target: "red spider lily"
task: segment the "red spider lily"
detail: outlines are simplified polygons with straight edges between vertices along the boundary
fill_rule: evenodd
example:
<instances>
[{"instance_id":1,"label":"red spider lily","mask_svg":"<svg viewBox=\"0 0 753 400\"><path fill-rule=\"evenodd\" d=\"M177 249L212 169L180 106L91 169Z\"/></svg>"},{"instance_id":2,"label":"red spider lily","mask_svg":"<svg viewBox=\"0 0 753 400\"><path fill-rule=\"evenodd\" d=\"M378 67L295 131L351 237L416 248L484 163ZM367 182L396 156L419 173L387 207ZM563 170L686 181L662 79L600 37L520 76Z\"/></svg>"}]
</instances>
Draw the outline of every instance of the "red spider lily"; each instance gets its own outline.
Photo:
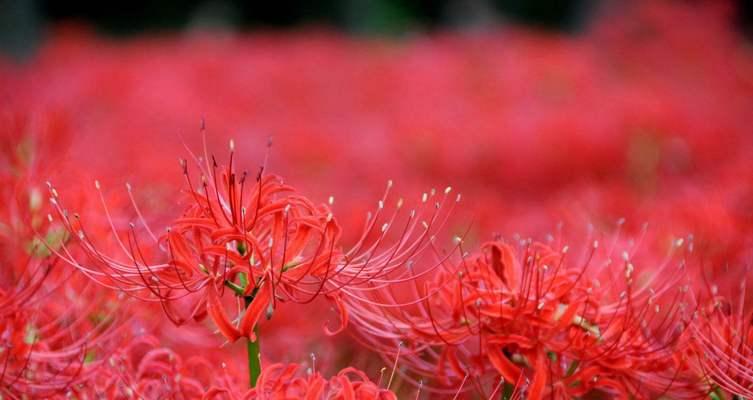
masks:
<instances>
[{"instance_id":1,"label":"red spider lily","mask_svg":"<svg viewBox=\"0 0 753 400\"><path fill-rule=\"evenodd\" d=\"M211 166L197 159L202 175L201 187L195 188L185 161L181 162L188 185L186 209L161 238L157 238L144 219L134 201L133 206L149 237L155 244L154 249L145 249L133 223L123 240L119 237L103 197L102 203L119 249L126 255L125 261L111 257L97 247L77 217L70 218L58 204L56 191L52 188L53 200L63 221L70 232L80 239L81 246L98 269L89 268L76 261L67 247L59 255L101 283L129 292L148 291L151 297L134 294L144 300L160 301L167 316L178 325L188 318L202 319L205 309L227 339L233 341L242 336L254 337L253 329L263 312L271 310L277 296L300 297L296 288L317 285L326 279L326 271L332 258L334 244L339 236L339 229L326 206L316 206L287 186L278 177L259 174L254 184L247 184L245 173L239 177L233 168L233 157L231 152L230 165L220 173L213 159ZM232 323L219 302L226 286L233 289L237 295L253 299L237 327ZM172 302L199 293L188 317L177 315L172 306ZM154 264L146 259L149 254L165 260Z\"/></svg>"},{"instance_id":2,"label":"red spider lily","mask_svg":"<svg viewBox=\"0 0 753 400\"><path fill-rule=\"evenodd\" d=\"M39 284L31 296L25 296L29 292L4 293L0 298L0 381L0 393L12 397L23 395L43 397L70 391L76 386L84 384L97 376L105 358L111 351L123 326L122 320L117 313L111 299L107 299L91 287L56 282L54 275L38 275ZM71 302L67 304L53 304L50 299L66 299L73 293L79 293L92 299L92 303ZM27 283L19 283L19 288L26 287Z\"/></svg>"},{"instance_id":3,"label":"red spider lily","mask_svg":"<svg viewBox=\"0 0 753 400\"><path fill-rule=\"evenodd\" d=\"M240 387L239 380L224 364L220 370L202 357L194 356L185 359L179 354L168 348L160 347L157 339L151 336L142 336L133 339L125 348L110 356L107 363L100 370L98 377L77 388L76 394L80 396L95 395L105 395L108 399L151 398L194 399L205 397L213 387Z\"/></svg>"},{"instance_id":4,"label":"red spider lily","mask_svg":"<svg viewBox=\"0 0 753 400\"><path fill-rule=\"evenodd\" d=\"M402 354L404 364L423 375L438 374L439 382L445 385L470 377L477 389L484 393L482 376L497 373L509 384L528 379L524 388L527 398L538 399L550 395L560 398L571 398L600 392L623 396L650 397L678 385L678 366L673 355L683 328L681 301L687 291L683 285L674 294L671 289L682 281L673 268L684 268L683 258L671 257L665 261L645 259L636 253L636 243L622 254L621 265L611 260L619 243L616 237L600 254L597 240L588 247L580 260L572 260L567 245L557 251L549 244L521 241L518 248L502 242L486 243L478 255L464 256L458 264L446 267L436 278L425 283L424 290L415 285L416 297L425 299L411 310L375 307L369 304L350 304L352 317L365 340L382 352L395 353L389 340L401 340L407 348ZM656 262L637 272L636 264ZM679 250L682 241L673 245Z\"/></svg>"},{"instance_id":5,"label":"red spider lily","mask_svg":"<svg viewBox=\"0 0 753 400\"><path fill-rule=\"evenodd\" d=\"M300 365L273 364L265 368L255 389L245 389L234 370L224 363L218 368L200 356L183 357L171 349L159 346L159 341L151 336L135 337L128 346L109 357L108 362L100 368L97 377L73 387L71 392L79 396L104 395L111 399L141 398L208 399L261 399L295 398L345 400L370 399L396 399L394 393L378 387L362 372L353 368L346 368L328 380L317 373L302 374Z\"/></svg>"},{"instance_id":6,"label":"red spider lily","mask_svg":"<svg viewBox=\"0 0 753 400\"><path fill-rule=\"evenodd\" d=\"M689 361L695 368L697 372L710 387L709 392L726 393L743 398L753 397L753 312L746 303L747 277L743 277L739 289L737 302L720 295L716 287L711 286L711 297L707 305L699 309L691 325Z\"/></svg>"},{"instance_id":7,"label":"red spider lily","mask_svg":"<svg viewBox=\"0 0 753 400\"><path fill-rule=\"evenodd\" d=\"M66 239L61 228L47 222L41 216L46 210L32 185L28 184L29 165L19 165L11 176L5 176L2 197L7 206L0 220L0 249L4 268L0 277L0 395L11 398L46 397L68 392L78 385L84 384L94 377L123 325L115 299L60 266L59 260L51 255L51 250L61 246ZM34 236L35 229L46 234Z\"/></svg>"},{"instance_id":8,"label":"red spider lily","mask_svg":"<svg viewBox=\"0 0 753 400\"><path fill-rule=\"evenodd\" d=\"M244 399L265 400L295 398L318 400L396 400L397 398L394 393L375 384L362 372L353 368L346 368L328 380L317 372L309 372L301 375L301 366L294 364L287 365L279 364L267 366L259 379L258 386L245 395Z\"/></svg>"},{"instance_id":9,"label":"red spider lily","mask_svg":"<svg viewBox=\"0 0 753 400\"><path fill-rule=\"evenodd\" d=\"M197 185L191 178L187 162L180 161L188 188L185 197L189 203L182 214L159 240L146 222L128 187L129 197L145 233L156 246L146 250L133 222L122 240L97 181L95 185L114 238L114 247L126 255L125 259L113 257L97 246L95 236L88 232L78 214L71 215L62 207L56 190L50 186L51 200L68 231L77 239L88 261L79 261L67 245L57 255L103 285L122 290L143 300L160 302L167 316L177 325L189 318L199 319L208 314L225 338L232 342L241 337L255 340L254 329L263 314L270 315L278 300L308 303L321 294L335 301L341 313L341 327L332 334L345 328L348 319L341 301L342 295L359 299L361 287L368 283L366 290L412 279L402 267L413 257L426 249L452 209L444 206L450 192L448 187L442 200L436 200L437 192L423 193L421 207L410 212L404 223L398 224L403 201L399 199L394 214L383 217L384 205L391 187L390 183L375 213L369 215L363 233L351 250L344 252L339 241L342 231L327 205L317 206L282 182L281 178L259 172L254 183L248 182L246 173L238 174L233 167L234 146L231 141L230 164L220 171L214 157L194 158L200 170L201 183ZM220 300L226 287L247 301L246 310L237 323L228 316ZM196 294L200 297L192 303L189 317L179 316L171 303ZM393 244L386 243L392 232L400 232ZM160 258L161 262L149 262L149 256ZM147 291L147 297L137 293Z\"/></svg>"}]
</instances>

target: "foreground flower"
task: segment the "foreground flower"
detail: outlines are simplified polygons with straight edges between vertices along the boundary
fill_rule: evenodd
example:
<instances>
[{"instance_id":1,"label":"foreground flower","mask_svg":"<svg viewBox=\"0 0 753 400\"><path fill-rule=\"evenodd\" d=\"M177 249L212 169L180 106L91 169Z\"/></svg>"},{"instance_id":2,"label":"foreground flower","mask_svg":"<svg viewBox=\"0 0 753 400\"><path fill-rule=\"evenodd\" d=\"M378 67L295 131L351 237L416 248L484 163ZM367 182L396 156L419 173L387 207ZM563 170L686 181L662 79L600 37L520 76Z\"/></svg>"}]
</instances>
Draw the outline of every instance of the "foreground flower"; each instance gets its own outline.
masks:
<instances>
[{"instance_id":1,"label":"foreground flower","mask_svg":"<svg viewBox=\"0 0 753 400\"><path fill-rule=\"evenodd\" d=\"M229 343L244 337L248 339L250 379L253 387L259 372L257 326L263 315L270 318L278 302L309 303L321 295L335 302L340 313L341 327L327 332L331 334L341 331L347 324L347 316L342 300L343 296L360 298L359 287L386 286L412 279L403 268L410 258L425 250L433 239L433 233L441 228L451 207L444 207L451 189L446 190L442 200L436 200L436 190L423 194L420 208L411 211L405 223L395 228L403 202L399 199L394 214L384 217L384 203L391 187L390 183L375 213L368 218L362 236L350 251L343 251L339 242L341 230L328 205L316 205L287 185L279 177L265 174L262 166L252 182L247 173L237 173L234 166L234 145L231 141L229 165L221 169L213 157L191 155L198 167L201 182L195 182L187 162L180 160L187 186L183 198L186 205L184 211L158 239L140 211L128 184L128 196L140 226L131 223L127 229L117 227L99 182L95 183L112 240L102 240L101 228L88 228L79 214L71 214L63 207L56 189L50 185L51 201L68 232L80 244L76 249L63 244L56 255L104 286L118 289L142 300L159 302L168 318L178 325L190 319L200 320L208 315ZM230 317L222 297L227 290L235 295L235 317ZM387 242L394 231L399 233L392 244ZM189 310L182 314L178 308Z\"/></svg>"}]
</instances>

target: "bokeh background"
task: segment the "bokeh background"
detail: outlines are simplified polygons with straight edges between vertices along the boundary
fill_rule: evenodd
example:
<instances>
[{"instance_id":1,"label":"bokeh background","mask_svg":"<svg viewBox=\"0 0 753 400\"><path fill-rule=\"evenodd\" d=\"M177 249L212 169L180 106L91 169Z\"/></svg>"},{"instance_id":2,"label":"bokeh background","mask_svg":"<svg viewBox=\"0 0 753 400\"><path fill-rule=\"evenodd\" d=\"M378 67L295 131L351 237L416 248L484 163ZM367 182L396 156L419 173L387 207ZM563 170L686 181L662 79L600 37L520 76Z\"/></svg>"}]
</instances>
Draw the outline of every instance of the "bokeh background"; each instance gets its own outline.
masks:
<instances>
[{"instance_id":1,"label":"bokeh background","mask_svg":"<svg viewBox=\"0 0 753 400\"><path fill-rule=\"evenodd\" d=\"M0 6L0 50L20 57L29 56L49 32L48 26L64 21L76 21L87 24L106 34L122 37L148 32L160 32L202 28L253 30L258 29L290 30L312 25L330 27L350 34L400 36L446 29L480 29L507 24L526 25L544 29L574 33L584 30L604 7L615 7L619 1L599 0L569 0L563 1L541 0L530 1L516 0L450 0L428 1L386 0L328 0L313 2L291 0L276 2L249 2L237 0L135 1L124 4L109 4L80 1L63 2L39 0L1 0ZM753 9L749 1L735 0L734 5L738 11L735 24L750 35Z\"/></svg>"}]
</instances>

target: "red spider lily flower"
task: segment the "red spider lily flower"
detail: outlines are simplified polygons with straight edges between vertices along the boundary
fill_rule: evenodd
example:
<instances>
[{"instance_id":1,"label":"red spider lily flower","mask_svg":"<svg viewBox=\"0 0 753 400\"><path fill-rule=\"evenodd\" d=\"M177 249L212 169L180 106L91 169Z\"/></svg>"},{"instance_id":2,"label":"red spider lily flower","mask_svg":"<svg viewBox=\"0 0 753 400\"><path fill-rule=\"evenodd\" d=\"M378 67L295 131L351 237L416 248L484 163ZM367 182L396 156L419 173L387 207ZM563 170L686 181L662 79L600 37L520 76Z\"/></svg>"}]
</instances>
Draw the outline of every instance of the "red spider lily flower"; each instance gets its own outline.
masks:
<instances>
[{"instance_id":1,"label":"red spider lily flower","mask_svg":"<svg viewBox=\"0 0 753 400\"><path fill-rule=\"evenodd\" d=\"M223 362L219 370L201 356L183 357L171 349L159 346L159 341L150 335L136 338L122 350L111 356L107 364L101 368L97 378L76 387L75 394L83 396L90 394L103 394L112 399L140 398L211 399L265 399L294 398L343 400L347 399L390 400L396 399L395 394L375 384L362 372L353 368L346 368L330 379L326 379L318 373L302 373L299 365L274 364L266 367L260 376L257 387L249 390L243 387L235 371Z\"/></svg>"},{"instance_id":2,"label":"red spider lily flower","mask_svg":"<svg viewBox=\"0 0 753 400\"><path fill-rule=\"evenodd\" d=\"M61 273L56 259L36 253L33 247L32 254L20 256L14 267L21 274L12 280L0 279L0 394L15 398L19 396L35 396L44 397L68 393L76 386L87 382L97 375L102 364L123 327L122 320L113 299L86 280L81 280L69 273ZM73 299L75 293L83 297Z\"/></svg>"},{"instance_id":3,"label":"red spider lily flower","mask_svg":"<svg viewBox=\"0 0 753 400\"><path fill-rule=\"evenodd\" d=\"M159 340L151 336L141 336L132 339L128 345L109 357L107 363L101 368L97 377L76 388L75 394L84 397L88 395L105 395L108 399L153 398L196 399L204 397L212 388L217 386L237 388L241 386L238 377L224 365L219 369L201 356L193 356L185 358L171 349L159 346Z\"/></svg>"},{"instance_id":4,"label":"red spider lily flower","mask_svg":"<svg viewBox=\"0 0 753 400\"><path fill-rule=\"evenodd\" d=\"M425 299L410 309L379 308L361 304L352 304L351 316L363 339L380 352L395 353L394 340L400 340L405 348L401 354L403 364L422 375L435 375L444 386L470 378L475 387L484 394L483 375L498 374L509 385L523 380L523 391L529 399L539 399L551 395L562 399L597 393L644 398L665 392L676 384L678 366L673 355L684 327L682 316L685 285L673 290L682 280L673 268L684 268L683 258L674 256L662 261L641 257L635 244L624 252L619 263L612 260L619 243L617 237L600 252L597 240L587 247L581 259L571 259L567 245L554 250L555 243L545 244L524 240L516 247L503 242L486 243L479 254L467 255L462 251L462 240L458 238L458 251L464 255L459 263L447 266L421 289L416 287L416 296ZM679 240L671 250L676 253L682 244ZM637 269L644 262L646 267Z\"/></svg>"},{"instance_id":5,"label":"red spider lily flower","mask_svg":"<svg viewBox=\"0 0 753 400\"><path fill-rule=\"evenodd\" d=\"M709 392L714 392L718 398L720 393L725 393L742 398L753 398L753 312L746 303L748 278L743 276L736 301L720 295L716 287L711 286L711 297L706 306L700 308L690 327L690 339L689 360L703 381L710 386Z\"/></svg>"},{"instance_id":6,"label":"red spider lily flower","mask_svg":"<svg viewBox=\"0 0 753 400\"><path fill-rule=\"evenodd\" d=\"M97 187L118 248L126 255L126 259L117 259L107 255L95 245L95 239L85 229L79 217L69 217L59 204L56 191L52 189L53 201L66 228L80 240L81 247L95 268L81 265L66 246L58 255L107 286L118 288L145 300L159 301L168 317L178 325L190 318L200 319L208 314L226 338L232 342L242 336L254 338L253 329L262 315L271 311L278 298L300 299L300 287L320 287L320 281L326 281L326 275L340 231L326 206L317 206L298 194L278 177L259 174L254 184L247 183L246 174L237 175L233 167L233 156L231 152L230 165L221 172L214 161L197 160L203 178L198 189L189 175L188 163L181 161L188 186L186 197L189 203L183 213L159 239L154 235L134 201L133 205L146 233L155 245L147 250L132 223L122 240L114 226L98 182ZM230 320L220 300L226 288L231 288L238 296L250 299L250 305L238 324ZM195 298L189 316L182 316L175 311L172 303L187 296ZM148 260L148 255L162 260L155 263ZM140 295L144 290L149 296ZM129 187L129 198L133 200Z\"/></svg>"},{"instance_id":7,"label":"red spider lily flower","mask_svg":"<svg viewBox=\"0 0 753 400\"><path fill-rule=\"evenodd\" d=\"M15 398L26 396L47 397L66 393L87 382L97 375L100 367L123 326L115 301L109 293L103 293L101 289L61 268L57 259L51 256L44 246L53 246L53 243L41 244L28 237L29 246L16 251L16 261L9 265L10 275L0 278L0 395ZM15 240L24 241L19 233Z\"/></svg>"},{"instance_id":8,"label":"red spider lily flower","mask_svg":"<svg viewBox=\"0 0 753 400\"><path fill-rule=\"evenodd\" d=\"M36 136L17 135L4 144L25 143L23 156L12 162L12 169L0 171L0 195L3 205L0 215L0 256L3 266L0 276L0 397L17 398L63 396L74 388L91 380L96 374L123 326L116 299L109 293L61 267L59 260L51 255L68 239L63 228L47 220L44 216L49 210L41 199L32 175L38 168L34 162L44 151L34 146Z\"/></svg>"},{"instance_id":9,"label":"red spider lily flower","mask_svg":"<svg viewBox=\"0 0 753 400\"><path fill-rule=\"evenodd\" d=\"M275 364L267 367L260 376L258 386L250 391L244 398L255 400L263 400L295 398L315 400L396 400L397 396L393 392L379 387L375 384L362 372L353 368L345 368L336 375L328 380L317 372L302 374L300 365L292 364L287 365Z\"/></svg>"},{"instance_id":10,"label":"red spider lily flower","mask_svg":"<svg viewBox=\"0 0 753 400\"><path fill-rule=\"evenodd\" d=\"M122 290L144 300L160 302L166 314L177 325L190 318L200 319L208 314L225 338L232 342L243 336L255 341L255 327L264 314L269 316L279 301L307 303L322 295L334 301L341 315L341 327L331 333L340 332L348 323L342 297L360 298L362 290L373 290L373 284L383 288L395 281L407 281L412 279L403 268L410 258L425 250L446 219L452 208L444 206L451 189L446 189L442 200L436 200L436 190L423 194L421 207L411 211L405 222L398 225L403 200L398 200L394 214L385 216L384 205L392 185L390 181L377 210L369 216L360 238L350 250L344 252L340 243L341 230L328 205L316 205L287 185L277 176L263 174L263 167L251 183L247 173L238 174L233 166L234 146L231 141L230 165L221 169L212 156L194 157L202 180L196 184L186 161L180 161L188 188L184 196L187 203L182 215L174 221L163 236L158 239L145 220L128 187L128 194L144 235L140 236L134 223L124 233L116 227L99 183L95 183L114 242L111 246L126 256L120 258L99 247L97 238L85 226L78 214L70 215L62 206L56 189L50 186L51 200L65 226L80 245L78 250L64 246L57 255L103 285ZM238 318L230 318L221 299L228 288L247 303L243 313L238 303ZM189 316L182 316L175 311L174 303L188 297L192 298ZM392 244L387 241L395 231L400 233ZM146 249L143 236L155 244ZM74 251L83 251L84 257L77 257Z\"/></svg>"}]
</instances>

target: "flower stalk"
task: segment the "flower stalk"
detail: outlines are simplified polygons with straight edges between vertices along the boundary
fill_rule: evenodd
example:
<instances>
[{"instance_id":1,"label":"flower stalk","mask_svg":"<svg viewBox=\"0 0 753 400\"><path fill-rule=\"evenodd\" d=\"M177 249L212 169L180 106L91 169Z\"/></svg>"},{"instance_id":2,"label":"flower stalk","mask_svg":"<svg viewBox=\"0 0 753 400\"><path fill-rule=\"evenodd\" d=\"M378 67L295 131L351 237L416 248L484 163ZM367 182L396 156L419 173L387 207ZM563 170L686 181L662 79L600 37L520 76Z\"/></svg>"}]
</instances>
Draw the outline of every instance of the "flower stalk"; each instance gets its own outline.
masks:
<instances>
[{"instance_id":1,"label":"flower stalk","mask_svg":"<svg viewBox=\"0 0 753 400\"><path fill-rule=\"evenodd\" d=\"M259 329L257 325L254 329L256 338L253 342L250 338L247 338L247 345L246 343L247 350L249 381L249 385L252 389L255 387L259 376L261 373L260 350L260 344ZM248 309L253 299L253 295L244 297L246 310Z\"/></svg>"}]
</instances>

